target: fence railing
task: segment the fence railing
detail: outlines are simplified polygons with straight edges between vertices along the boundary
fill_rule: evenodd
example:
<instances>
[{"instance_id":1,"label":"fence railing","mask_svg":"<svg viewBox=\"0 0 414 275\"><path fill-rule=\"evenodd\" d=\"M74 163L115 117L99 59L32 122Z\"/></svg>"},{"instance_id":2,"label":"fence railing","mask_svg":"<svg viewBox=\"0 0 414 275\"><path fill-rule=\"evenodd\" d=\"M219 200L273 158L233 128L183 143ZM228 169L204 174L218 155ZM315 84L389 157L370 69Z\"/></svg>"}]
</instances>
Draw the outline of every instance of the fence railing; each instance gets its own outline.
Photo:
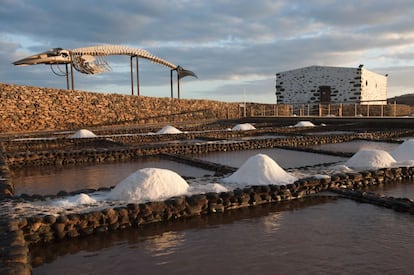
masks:
<instances>
[{"instance_id":1,"label":"fence railing","mask_svg":"<svg viewBox=\"0 0 414 275\"><path fill-rule=\"evenodd\" d=\"M310 103L280 104L246 104L246 109L242 108L240 115L242 117L268 117L291 116L300 116L304 117L308 116L327 117L386 117L409 116L413 114L410 106L393 103L391 104L375 104L371 102L364 102L362 103Z\"/></svg>"}]
</instances>

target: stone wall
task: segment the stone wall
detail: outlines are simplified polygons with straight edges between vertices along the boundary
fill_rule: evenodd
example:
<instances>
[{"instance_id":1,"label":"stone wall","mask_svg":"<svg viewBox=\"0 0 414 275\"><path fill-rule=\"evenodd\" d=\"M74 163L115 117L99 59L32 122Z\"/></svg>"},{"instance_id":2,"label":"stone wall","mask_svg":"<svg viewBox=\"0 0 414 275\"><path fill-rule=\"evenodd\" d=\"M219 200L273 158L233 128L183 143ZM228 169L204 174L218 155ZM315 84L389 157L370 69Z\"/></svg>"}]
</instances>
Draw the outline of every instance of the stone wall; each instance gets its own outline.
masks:
<instances>
[{"instance_id":1,"label":"stone wall","mask_svg":"<svg viewBox=\"0 0 414 275\"><path fill-rule=\"evenodd\" d=\"M123 124L134 123L139 124L174 121L187 121L203 119L234 118L239 116L237 105L204 100L182 100L166 98L142 97L114 94L106 94L35 87L0 84L0 113L1 117L0 128L1 132L71 129L77 129L81 127L88 127L116 124Z\"/></svg>"},{"instance_id":2,"label":"stone wall","mask_svg":"<svg viewBox=\"0 0 414 275\"><path fill-rule=\"evenodd\" d=\"M385 99L387 98L387 77L383 75L372 72L361 67L361 100L365 100L369 102L362 102L362 104L369 104L373 105L378 104L382 104L386 103Z\"/></svg>"},{"instance_id":3,"label":"stone wall","mask_svg":"<svg viewBox=\"0 0 414 275\"><path fill-rule=\"evenodd\" d=\"M178 143L142 144L133 137L116 137L117 141L131 145L123 146L117 144L116 142L114 147L107 143L100 147L100 142L114 142L112 141L105 141L99 138L84 140L76 140L75 147L68 150L68 148L59 147L60 143L65 144L64 139L51 140L43 143L43 146L37 147L40 143L36 140L20 141L13 146L14 141L2 143L9 149L4 153L4 158L10 168L14 168L29 166L58 165L64 165L94 163L103 163L138 159L142 157L163 154L169 154L190 155L217 152L248 150L279 147L292 149L297 148L304 150L315 152L309 148L304 148L312 145L344 142L366 138L371 140L388 139L407 135L407 130L401 130L399 131L389 131L370 133L358 133L346 135L295 136L280 138L268 138L239 141L225 142L221 140L217 142L198 142ZM94 145L91 147L82 147L82 142L86 142L87 146ZM221 137L219 132L215 132L217 138ZM184 134L180 136L184 138ZM93 141L97 142L92 144Z\"/></svg>"},{"instance_id":4,"label":"stone wall","mask_svg":"<svg viewBox=\"0 0 414 275\"><path fill-rule=\"evenodd\" d=\"M162 154L182 154L186 155L222 151L231 151L248 150L260 148L272 148L278 146L284 146L296 147L301 145L306 146L306 144L318 144L318 142L323 142L321 137L302 137L298 138L266 139L231 142L215 142L171 144L160 144L151 146L141 145L124 147L100 148L89 148L70 150L59 148L54 148L54 143L50 144L50 149L28 151L23 149L30 148L29 144L19 142L20 146L16 147L10 146L14 150L6 152L4 156L9 167L15 168L18 167L31 166L54 165L79 164L90 163L100 163L136 159L140 157ZM333 137L328 139L330 142L335 141L337 142L342 141L346 138L346 142L356 137L347 135L337 140ZM18 148L22 150L16 150Z\"/></svg>"},{"instance_id":5,"label":"stone wall","mask_svg":"<svg viewBox=\"0 0 414 275\"><path fill-rule=\"evenodd\" d=\"M15 85L0 83L0 133L14 133L48 131L65 130L77 130L83 128L101 129L105 126L129 126L159 124L171 124L186 123L187 127L205 122L240 118L245 117L280 117L291 116L294 112L293 105L248 103L244 104L202 100L176 99L98 93ZM358 105L358 114L392 116L411 115L411 110L409 106L399 105L388 105L382 108L369 107L369 112ZM340 113L344 116L355 116L354 105L348 106L344 105ZM331 106L330 114L337 114L335 106ZM326 111L319 115L325 115ZM317 116L317 112L312 114Z\"/></svg>"},{"instance_id":6,"label":"stone wall","mask_svg":"<svg viewBox=\"0 0 414 275\"><path fill-rule=\"evenodd\" d=\"M6 133L14 132L77 129L88 127L95 127L107 125L130 125L177 122L198 122L211 120L230 119L238 118L244 114L239 103L230 103L207 100L197 100L162 98L98 93L15 85L0 83L0 132ZM263 110L267 104L248 104L246 115L257 113L254 109ZM283 107L278 106L278 112L282 115L284 114ZM274 110L273 104L266 108Z\"/></svg>"}]
</instances>

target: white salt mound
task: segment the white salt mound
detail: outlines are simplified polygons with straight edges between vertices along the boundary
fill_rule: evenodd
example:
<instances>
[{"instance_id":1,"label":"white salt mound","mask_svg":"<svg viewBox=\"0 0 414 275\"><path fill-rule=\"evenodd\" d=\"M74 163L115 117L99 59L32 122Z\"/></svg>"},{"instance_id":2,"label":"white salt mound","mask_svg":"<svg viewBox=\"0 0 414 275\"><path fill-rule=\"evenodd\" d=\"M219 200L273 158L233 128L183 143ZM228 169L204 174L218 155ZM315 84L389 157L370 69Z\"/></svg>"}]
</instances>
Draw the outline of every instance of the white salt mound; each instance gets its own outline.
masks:
<instances>
[{"instance_id":1,"label":"white salt mound","mask_svg":"<svg viewBox=\"0 0 414 275\"><path fill-rule=\"evenodd\" d=\"M189 188L189 193L194 194L198 194L212 192L219 193L224 192L228 192L229 190L225 187L222 185L218 183L204 183L200 184L191 184Z\"/></svg>"},{"instance_id":2,"label":"white salt mound","mask_svg":"<svg viewBox=\"0 0 414 275\"><path fill-rule=\"evenodd\" d=\"M345 165L336 165L332 167L332 169L337 171L344 172L350 172L354 171L347 166Z\"/></svg>"},{"instance_id":3,"label":"white salt mound","mask_svg":"<svg viewBox=\"0 0 414 275\"><path fill-rule=\"evenodd\" d=\"M387 152L382 150L360 150L349 159L345 164L347 166L351 168L360 170L367 169L376 169L390 167L397 161Z\"/></svg>"},{"instance_id":4,"label":"white salt mound","mask_svg":"<svg viewBox=\"0 0 414 275\"><path fill-rule=\"evenodd\" d=\"M315 126L312 122L308 121L302 121L298 122L298 123L293 126L295 127L315 127Z\"/></svg>"},{"instance_id":5,"label":"white salt mound","mask_svg":"<svg viewBox=\"0 0 414 275\"><path fill-rule=\"evenodd\" d=\"M229 190L225 187L223 185L216 183L212 183L214 184L207 184L207 188L208 187L210 188L212 192L220 193L221 192L228 192Z\"/></svg>"},{"instance_id":6,"label":"white salt mound","mask_svg":"<svg viewBox=\"0 0 414 275\"><path fill-rule=\"evenodd\" d=\"M414 139L409 139L404 142L392 151L390 154L396 161L407 161L414 160Z\"/></svg>"},{"instance_id":7,"label":"white salt mound","mask_svg":"<svg viewBox=\"0 0 414 275\"><path fill-rule=\"evenodd\" d=\"M248 123L243 123L245 124L239 124L235 125L232 129L234 131L238 131L255 130L256 128L254 126Z\"/></svg>"},{"instance_id":8,"label":"white salt mound","mask_svg":"<svg viewBox=\"0 0 414 275\"><path fill-rule=\"evenodd\" d=\"M235 183L241 186L254 185L268 185L270 184L283 185L292 183L297 180L297 178L286 172L271 158L264 154L258 154L251 157L234 173L228 177L223 179L223 183Z\"/></svg>"},{"instance_id":9,"label":"white salt mound","mask_svg":"<svg viewBox=\"0 0 414 275\"><path fill-rule=\"evenodd\" d=\"M97 135L96 135L91 131L86 129L83 129L76 131L74 134L69 136L69 138L90 138L97 137Z\"/></svg>"},{"instance_id":10,"label":"white salt mound","mask_svg":"<svg viewBox=\"0 0 414 275\"><path fill-rule=\"evenodd\" d=\"M187 183L181 176L171 170L156 168L145 168L137 171L130 175L125 179L116 185L114 189L112 189L108 195L109 200L131 201L135 202L140 201L155 201L165 199L170 197L182 195L187 193L189 185Z\"/></svg>"},{"instance_id":11,"label":"white salt mound","mask_svg":"<svg viewBox=\"0 0 414 275\"><path fill-rule=\"evenodd\" d=\"M169 125L168 125L166 126L165 126L160 130L156 133L159 134L178 134L183 132L174 127Z\"/></svg>"},{"instance_id":12,"label":"white salt mound","mask_svg":"<svg viewBox=\"0 0 414 275\"><path fill-rule=\"evenodd\" d=\"M82 193L81 194L70 197L67 199L57 201L53 203L52 204L56 206L65 208L69 208L81 205L89 204L93 204L97 203L97 201L89 196L89 195Z\"/></svg>"}]
</instances>

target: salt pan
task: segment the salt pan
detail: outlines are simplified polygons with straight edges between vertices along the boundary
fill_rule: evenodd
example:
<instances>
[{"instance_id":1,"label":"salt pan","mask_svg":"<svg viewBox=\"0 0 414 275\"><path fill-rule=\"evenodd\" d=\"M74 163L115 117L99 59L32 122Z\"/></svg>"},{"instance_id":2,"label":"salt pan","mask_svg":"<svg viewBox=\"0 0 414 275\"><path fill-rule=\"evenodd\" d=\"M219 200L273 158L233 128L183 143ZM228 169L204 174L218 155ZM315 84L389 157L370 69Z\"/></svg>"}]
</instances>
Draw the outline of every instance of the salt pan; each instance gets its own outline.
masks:
<instances>
[{"instance_id":1,"label":"salt pan","mask_svg":"<svg viewBox=\"0 0 414 275\"><path fill-rule=\"evenodd\" d=\"M218 193L223 192L227 192L230 190L218 183L204 183L202 184L191 184L189 190L190 193L192 194L196 194L212 192Z\"/></svg>"},{"instance_id":2,"label":"salt pan","mask_svg":"<svg viewBox=\"0 0 414 275\"><path fill-rule=\"evenodd\" d=\"M162 128L162 129L157 132L157 134L178 134L183 132L174 127L169 125L167 125Z\"/></svg>"},{"instance_id":3,"label":"salt pan","mask_svg":"<svg viewBox=\"0 0 414 275\"><path fill-rule=\"evenodd\" d=\"M414 139L409 139L404 142L392 151L391 150L390 154L396 161L407 161L414 160Z\"/></svg>"},{"instance_id":4,"label":"salt pan","mask_svg":"<svg viewBox=\"0 0 414 275\"><path fill-rule=\"evenodd\" d=\"M283 185L292 183L297 180L297 178L286 172L271 158L264 154L258 154L251 157L234 173L230 176L221 180L225 183L235 183L240 186L255 185L268 185L270 184Z\"/></svg>"},{"instance_id":5,"label":"salt pan","mask_svg":"<svg viewBox=\"0 0 414 275\"><path fill-rule=\"evenodd\" d=\"M397 161L387 152L382 150L360 150L349 159L345 164L347 166L351 168L359 170L370 169L376 169L390 167Z\"/></svg>"},{"instance_id":6,"label":"salt pan","mask_svg":"<svg viewBox=\"0 0 414 275\"><path fill-rule=\"evenodd\" d=\"M85 129L80 129L82 130L77 131L72 135L71 135L67 138L90 138L97 137L97 135L95 135L92 131Z\"/></svg>"},{"instance_id":7,"label":"salt pan","mask_svg":"<svg viewBox=\"0 0 414 275\"><path fill-rule=\"evenodd\" d=\"M315 127L315 126L312 122L308 121L301 121L299 122L292 127Z\"/></svg>"},{"instance_id":8,"label":"salt pan","mask_svg":"<svg viewBox=\"0 0 414 275\"><path fill-rule=\"evenodd\" d=\"M82 193L81 194L70 197L69 198L53 202L52 205L64 208L70 208L81 205L88 205L97 203L97 201L89 196L89 195Z\"/></svg>"},{"instance_id":9,"label":"salt pan","mask_svg":"<svg viewBox=\"0 0 414 275\"><path fill-rule=\"evenodd\" d=\"M248 123L243 123L245 124L239 124L235 125L232 129L234 131L238 131L255 130L256 128L254 126Z\"/></svg>"},{"instance_id":10,"label":"salt pan","mask_svg":"<svg viewBox=\"0 0 414 275\"><path fill-rule=\"evenodd\" d=\"M189 185L187 183L181 176L171 170L156 168L145 168L137 171L116 185L114 189L108 194L108 200L133 201L133 202L140 201L155 201L164 199L175 196L187 194Z\"/></svg>"}]
</instances>

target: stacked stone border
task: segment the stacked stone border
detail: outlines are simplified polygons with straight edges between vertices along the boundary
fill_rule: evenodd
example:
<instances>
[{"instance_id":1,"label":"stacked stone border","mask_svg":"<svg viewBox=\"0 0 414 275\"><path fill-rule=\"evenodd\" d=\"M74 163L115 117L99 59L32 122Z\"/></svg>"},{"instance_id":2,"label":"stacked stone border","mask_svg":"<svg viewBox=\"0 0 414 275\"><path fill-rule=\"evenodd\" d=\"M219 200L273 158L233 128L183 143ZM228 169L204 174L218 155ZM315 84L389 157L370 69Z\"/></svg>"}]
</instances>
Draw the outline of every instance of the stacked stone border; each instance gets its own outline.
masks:
<instances>
[{"instance_id":1,"label":"stacked stone border","mask_svg":"<svg viewBox=\"0 0 414 275\"><path fill-rule=\"evenodd\" d=\"M238 188L229 192L199 194L190 196L178 196L162 201L157 201L142 203L130 203L123 206L85 213L54 216L48 215L38 215L19 219L18 224L19 228L23 230L26 241L32 244L88 235L100 232L134 226L139 226L156 222L161 222L209 214L222 213L241 208L276 202L287 201L303 198L324 191L332 191L351 198L357 198L361 193L362 201L392 208L404 212L414 214L414 202L407 199L395 199L391 197L377 196L363 190L373 186L394 184L414 178L414 167L398 167L396 168L385 168L377 170L348 173L340 173L333 175L329 178L317 178L311 177L298 180L291 184L283 185L261 185ZM92 192L96 190L80 190L70 195L85 192ZM36 196L31 200L47 199ZM405 201L403 208L398 201ZM382 201L387 203L377 203L378 197Z\"/></svg>"},{"instance_id":2,"label":"stacked stone border","mask_svg":"<svg viewBox=\"0 0 414 275\"><path fill-rule=\"evenodd\" d=\"M2 255L6 260L5 266L0 271L4 274L30 274L29 245L44 243L65 239L75 238L133 227L138 228L148 224L165 222L188 218L201 215L211 215L219 213L227 213L236 209L293 200L303 198L325 191L335 192L352 199L393 209L400 212L414 213L414 202L408 199L397 199L390 197L379 196L362 190L370 186L399 183L404 180L412 180L414 176L414 167L400 167L398 168L387 168L374 171L365 171L358 173L340 173L325 179L309 178L299 180L292 184L280 185L252 186L227 192L174 197L166 200L143 203L130 203L123 206L107 208L103 210L85 213L54 216L50 215L40 215L25 217L9 221L8 226L2 228L9 236L9 246L2 246ZM17 268L18 273L6 273ZM37 196L36 199L43 199ZM1 244L5 244L3 239Z\"/></svg>"},{"instance_id":3,"label":"stacked stone border","mask_svg":"<svg viewBox=\"0 0 414 275\"><path fill-rule=\"evenodd\" d=\"M398 199L383 197L364 191L368 187L377 185L398 183L404 180L414 180L414 167L385 168L374 171L365 171L357 173L339 173L327 178L320 179L311 177L299 180L292 184L282 185L253 186L222 193L212 193L175 197L162 201L142 203L133 203L91 212L52 216L54 215L39 215L10 219L6 214L12 212L10 208L15 200L42 200L50 198L50 196L29 195L18 197L13 196L13 186L9 179L9 167L16 167L28 165L64 164L77 163L77 159L83 159L80 163L124 160L147 155L189 153L199 153L217 151L241 150L287 146L292 147L305 147L310 145L348 141L358 138L371 138L375 140L394 137L407 134L407 131L388 132L337 136L305 136L276 139L252 140L238 142L203 144L165 144L154 146L132 146L128 148L99 150L84 149L71 151L56 150L19 153L0 152L0 183L3 190L0 220L1 235L0 240L1 246L0 253L1 257L0 274L31 274L30 253L29 246L38 244L80 237L128 228L137 228L150 224L184 219L201 215L212 215L229 212L242 208L306 198L321 192L335 192L345 197L390 208L402 212L414 214L414 202L408 199ZM80 190L69 194L93 192L97 190ZM56 197L69 195L65 192L59 192ZM57 162L58 156L61 162Z\"/></svg>"},{"instance_id":4,"label":"stacked stone border","mask_svg":"<svg viewBox=\"0 0 414 275\"><path fill-rule=\"evenodd\" d=\"M60 165L67 165L93 163L100 163L133 160L148 156L153 156L162 154L193 155L219 151L223 152L269 148L278 148L299 149L303 151L318 153L329 153L324 151L306 148L313 145L353 141L357 139L364 139L377 140L394 138L411 134L414 130L401 130L399 131L385 131L370 133L359 133L344 135L306 136L296 136L243 140L226 140L227 135L225 131L223 136L216 135L216 142L205 142L198 140L190 140L200 138L189 133L190 137L185 138L184 134L178 136L168 135L170 139L175 138L182 140L177 143L168 141L150 144L146 143L125 141L123 137L114 137L109 140L100 137L88 139L71 139L63 138L41 142L37 141L3 141L3 147L8 148L7 152L3 154L9 168L15 168L27 166ZM349 156L349 154L339 152L334 154L341 156ZM155 142L159 141L160 137L154 136Z\"/></svg>"}]
</instances>

